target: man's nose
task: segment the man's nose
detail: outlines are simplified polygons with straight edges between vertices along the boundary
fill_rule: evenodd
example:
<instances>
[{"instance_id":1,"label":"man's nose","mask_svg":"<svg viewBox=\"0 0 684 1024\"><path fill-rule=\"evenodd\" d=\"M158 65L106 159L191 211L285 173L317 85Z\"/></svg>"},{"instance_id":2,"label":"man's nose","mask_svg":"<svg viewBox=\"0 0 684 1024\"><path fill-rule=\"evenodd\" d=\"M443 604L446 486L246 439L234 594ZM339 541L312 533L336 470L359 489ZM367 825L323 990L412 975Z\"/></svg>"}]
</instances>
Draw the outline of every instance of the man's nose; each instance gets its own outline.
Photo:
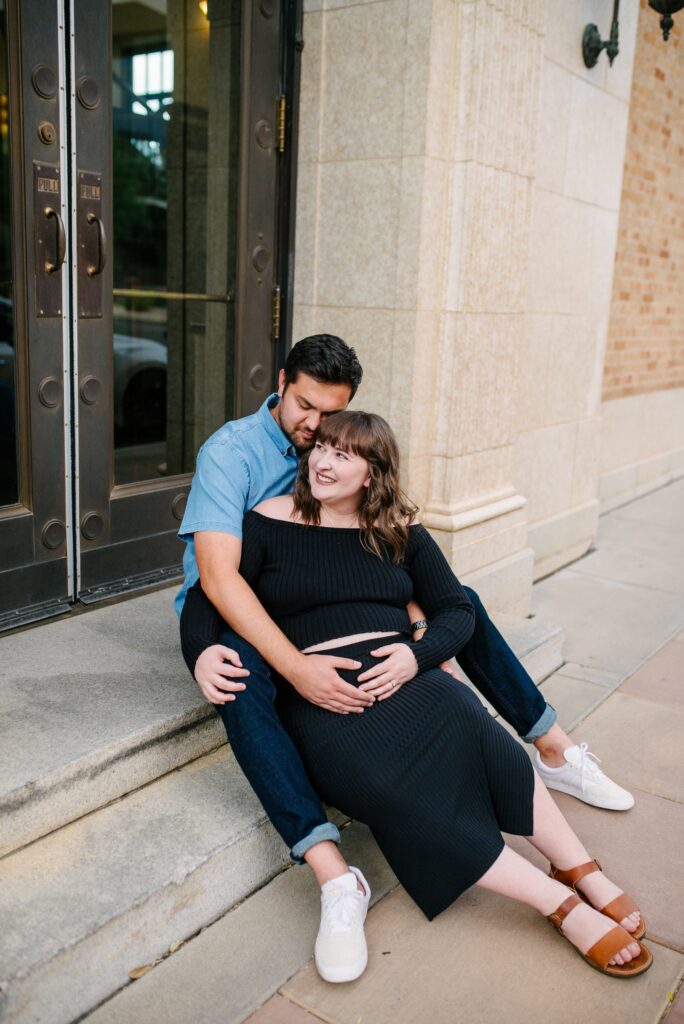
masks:
<instances>
[{"instance_id":1,"label":"man's nose","mask_svg":"<svg viewBox=\"0 0 684 1024\"><path fill-rule=\"evenodd\" d=\"M321 419L320 413L312 410L307 417L305 423L306 429L312 433L316 432L320 425Z\"/></svg>"}]
</instances>

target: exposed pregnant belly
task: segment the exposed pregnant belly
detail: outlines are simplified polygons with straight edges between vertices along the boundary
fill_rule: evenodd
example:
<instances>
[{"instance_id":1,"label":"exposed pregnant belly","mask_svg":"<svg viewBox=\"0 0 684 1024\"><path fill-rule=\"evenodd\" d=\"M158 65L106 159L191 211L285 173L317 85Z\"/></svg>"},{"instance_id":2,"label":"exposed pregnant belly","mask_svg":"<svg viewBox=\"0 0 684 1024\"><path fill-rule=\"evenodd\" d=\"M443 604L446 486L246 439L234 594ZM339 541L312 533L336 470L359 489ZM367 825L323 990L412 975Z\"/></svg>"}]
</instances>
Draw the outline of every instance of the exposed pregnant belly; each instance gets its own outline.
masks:
<instances>
[{"instance_id":1,"label":"exposed pregnant belly","mask_svg":"<svg viewBox=\"0 0 684 1024\"><path fill-rule=\"evenodd\" d=\"M363 640L395 636L401 635L393 631L391 632L368 632L351 635L339 638L334 638L306 648L301 653L318 653L348 645L354 644Z\"/></svg>"}]
</instances>

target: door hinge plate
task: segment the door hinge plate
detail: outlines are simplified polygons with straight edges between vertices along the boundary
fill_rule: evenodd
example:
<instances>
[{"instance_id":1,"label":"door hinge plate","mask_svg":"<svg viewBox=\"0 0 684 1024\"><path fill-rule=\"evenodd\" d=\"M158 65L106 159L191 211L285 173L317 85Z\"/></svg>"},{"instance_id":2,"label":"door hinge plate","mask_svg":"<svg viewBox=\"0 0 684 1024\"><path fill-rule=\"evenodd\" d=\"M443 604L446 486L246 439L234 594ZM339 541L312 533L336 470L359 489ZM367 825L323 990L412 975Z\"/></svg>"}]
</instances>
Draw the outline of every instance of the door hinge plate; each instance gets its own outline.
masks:
<instances>
[{"instance_id":1,"label":"door hinge plate","mask_svg":"<svg viewBox=\"0 0 684 1024\"><path fill-rule=\"evenodd\" d=\"M285 95L281 95L278 99L277 104L277 130L278 152L282 154L285 152L286 132L286 116L287 108Z\"/></svg>"},{"instance_id":2,"label":"door hinge plate","mask_svg":"<svg viewBox=\"0 0 684 1024\"><path fill-rule=\"evenodd\" d=\"M272 336L274 341L278 341L280 337L281 317L281 290L280 286L274 286L272 293Z\"/></svg>"}]
</instances>

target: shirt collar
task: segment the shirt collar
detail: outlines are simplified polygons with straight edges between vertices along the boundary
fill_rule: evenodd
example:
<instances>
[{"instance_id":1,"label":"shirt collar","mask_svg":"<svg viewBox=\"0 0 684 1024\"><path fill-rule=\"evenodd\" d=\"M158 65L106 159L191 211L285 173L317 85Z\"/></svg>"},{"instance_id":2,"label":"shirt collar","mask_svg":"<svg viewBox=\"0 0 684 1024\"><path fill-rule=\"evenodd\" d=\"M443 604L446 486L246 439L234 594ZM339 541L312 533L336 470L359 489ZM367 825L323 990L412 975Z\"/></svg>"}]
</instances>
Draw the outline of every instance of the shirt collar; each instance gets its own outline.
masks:
<instances>
[{"instance_id":1,"label":"shirt collar","mask_svg":"<svg viewBox=\"0 0 684 1024\"><path fill-rule=\"evenodd\" d=\"M291 442L271 413L271 409L277 405L280 399L277 393L272 393L265 401L259 409L258 414L261 424L271 439L273 440L280 452L284 457L289 456L297 457L296 450Z\"/></svg>"}]
</instances>

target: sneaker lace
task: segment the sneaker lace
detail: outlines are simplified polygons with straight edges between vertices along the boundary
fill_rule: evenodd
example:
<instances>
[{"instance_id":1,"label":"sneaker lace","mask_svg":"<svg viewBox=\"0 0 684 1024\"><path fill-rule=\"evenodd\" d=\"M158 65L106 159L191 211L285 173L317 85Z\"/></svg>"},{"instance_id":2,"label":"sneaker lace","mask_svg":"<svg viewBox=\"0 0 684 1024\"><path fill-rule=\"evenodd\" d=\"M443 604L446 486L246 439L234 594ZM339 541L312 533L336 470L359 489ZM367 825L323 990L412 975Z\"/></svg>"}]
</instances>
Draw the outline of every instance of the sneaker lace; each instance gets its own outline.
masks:
<instances>
[{"instance_id":1,"label":"sneaker lace","mask_svg":"<svg viewBox=\"0 0 684 1024\"><path fill-rule=\"evenodd\" d=\"M358 915L358 905L360 901L360 894L339 889L325 894L323 905L323 918L325 928L330 932L345 932L350 930L355 923Z\"/></svg>"},{"instance_id":2,"label":"sneaker lace","mask_svg":"<svg viewBox=\"0 0 684 1024\"><path fill-rule=\"evenodd\" d=\"M584 742L579 744L580 758L579 768L580 770L580 784L583 788L585 775L588 780L596 780L603 777L603 773L598 766L601 759L588 750L588 744Z\"/></svg>"}]
</instances>

